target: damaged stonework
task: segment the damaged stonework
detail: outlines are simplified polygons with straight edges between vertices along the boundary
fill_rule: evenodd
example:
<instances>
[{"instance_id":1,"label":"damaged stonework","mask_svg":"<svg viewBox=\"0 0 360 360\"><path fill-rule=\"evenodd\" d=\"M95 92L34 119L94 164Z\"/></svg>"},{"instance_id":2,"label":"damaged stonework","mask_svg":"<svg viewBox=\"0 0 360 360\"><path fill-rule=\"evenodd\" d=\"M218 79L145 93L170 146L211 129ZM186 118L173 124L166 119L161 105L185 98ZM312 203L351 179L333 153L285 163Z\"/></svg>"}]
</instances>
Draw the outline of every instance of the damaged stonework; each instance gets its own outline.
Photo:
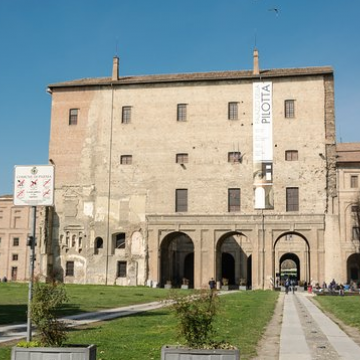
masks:
<instances>
[{"instance_id":1,"label":"damaged stonework","mask_svg":"<svg viewBox=\"0 0 360 360\"><path fill-rule=\"evenodd\" d=\"M146 269L146 248L142 230L143 223L131 224L127 221L120 221L121 217L120 202L115 200L108 202L105 197L95 197L96 191L86 192L80 187L64 187L57 195L62 198L55 211L55 216L52 246L54 257L53 272L66 283L92 283L126 285L144 285Z\"/></svg>"}]
</instances>

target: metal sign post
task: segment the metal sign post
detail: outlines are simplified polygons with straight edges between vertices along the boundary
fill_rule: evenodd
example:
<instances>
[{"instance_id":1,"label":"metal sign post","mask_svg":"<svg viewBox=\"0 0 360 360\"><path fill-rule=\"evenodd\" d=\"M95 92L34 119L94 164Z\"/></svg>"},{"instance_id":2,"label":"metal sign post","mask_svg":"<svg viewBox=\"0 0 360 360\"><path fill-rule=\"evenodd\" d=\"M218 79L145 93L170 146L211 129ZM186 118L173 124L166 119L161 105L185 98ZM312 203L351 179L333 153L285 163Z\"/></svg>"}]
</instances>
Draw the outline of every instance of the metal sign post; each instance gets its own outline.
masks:
<instances>
[{"instance_id":1,"label":"metal sign post","mask_svg":"<svg viewBox=\"0 0 360 360\"><path fill-rule=\"evenodd\" d=\"M28 306L27 313L27 341L32 341L31 305L33 294L34 271L35 265L36 230L36 206L53 206L54 202L54 165L43 165L37 166L33 165L31 166L15 166L14 197L14 205L27 206L31 206L30 219L30 233L27 245L30 247L29 276Z\"/></svg>"},{"instance_id":2,"label":"metal sign post","mask_svg":"<svg viewBox=\"0 0 360 360\"><path fill-rule=\"evenodd\" d=\"M31 209L30 219L31 223L31 228L30 235L28 238L28 244L27 244L30 248L29 277L30 275L29 283L28 300L27 323L27 340L28 342L32 340L32 335L31 312L31 306L33 290L34 270L35 265L35 261L36 229L36 206L32 206Z\"/></svg>"}]
</instances>

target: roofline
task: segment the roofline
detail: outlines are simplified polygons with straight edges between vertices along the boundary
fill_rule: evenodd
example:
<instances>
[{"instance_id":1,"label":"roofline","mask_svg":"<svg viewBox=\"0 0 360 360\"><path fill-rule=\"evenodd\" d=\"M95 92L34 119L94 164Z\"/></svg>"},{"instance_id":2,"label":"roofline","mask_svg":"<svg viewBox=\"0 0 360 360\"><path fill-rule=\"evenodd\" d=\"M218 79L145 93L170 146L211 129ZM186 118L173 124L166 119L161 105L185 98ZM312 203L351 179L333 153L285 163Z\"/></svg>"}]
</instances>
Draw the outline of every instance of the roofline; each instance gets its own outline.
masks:
<instances>
[{"instance_id":1,"label":"roofline","mask_svg":"<svg viewBox=\"0 0 360 360\"><path fill-rule=\"evenodd\" d=\"M244 80L260 80L264 78L268 79L273 78L299 77L310 76L314 76L333 75L333 68L330 66L324 66L322 67L290 68L284 69L278 69L262 70L259 75L254 75L251 70L235 71L221 71L213 72L191 73L170 74L148 75L125 76L121 77L117 80L112 80L112 77L102 78L88 78L58 83L50 84L47 91L51 94L53 89L65 88L103 86L126 85L153 84L186 82L213 81Z\"/></svg>"}]
</instances>

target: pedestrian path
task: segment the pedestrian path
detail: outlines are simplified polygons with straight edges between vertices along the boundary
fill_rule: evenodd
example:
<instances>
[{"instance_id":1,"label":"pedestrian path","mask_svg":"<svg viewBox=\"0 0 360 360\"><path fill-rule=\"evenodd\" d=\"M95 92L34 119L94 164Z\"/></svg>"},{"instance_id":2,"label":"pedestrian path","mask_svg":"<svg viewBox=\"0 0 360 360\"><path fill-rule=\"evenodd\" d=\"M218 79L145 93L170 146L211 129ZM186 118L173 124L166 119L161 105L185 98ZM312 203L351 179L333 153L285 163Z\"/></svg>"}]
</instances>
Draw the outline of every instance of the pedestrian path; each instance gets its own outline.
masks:
<instances>
[{"instance_id":1,"label":"pedestrian path","mask_svg":"<svg viewBox=\"0 0 360 360\"><path fill-rule=\"evenodd\" d=\"M165 300L160 302L154 302L145 304L133 305L119 308L102 310L97 312L85 313L70 316L62 318L70 327L75 327L95 322L108 320L131 315L142 312L146 311L153 310L160 308L166 305ZM20 324L18 325L8 325L0 326L0 343L3 343L15 340L26 338L27 334L27 324Z\"/></svg>"},{"instance_id":2,"label":"pedestrian path","mask_svg":"<svg viewBox=\"0 0 360 360\"><path fill-rule=\"evenodd\" d=\"M280 294L284 296L283 309L283 320L281 326L279 360L306 360L310 359L325 360L351 360L360 359L360 346L355 343L352 339L310 301L308 293Z\"/></svg>"}]
</instances>

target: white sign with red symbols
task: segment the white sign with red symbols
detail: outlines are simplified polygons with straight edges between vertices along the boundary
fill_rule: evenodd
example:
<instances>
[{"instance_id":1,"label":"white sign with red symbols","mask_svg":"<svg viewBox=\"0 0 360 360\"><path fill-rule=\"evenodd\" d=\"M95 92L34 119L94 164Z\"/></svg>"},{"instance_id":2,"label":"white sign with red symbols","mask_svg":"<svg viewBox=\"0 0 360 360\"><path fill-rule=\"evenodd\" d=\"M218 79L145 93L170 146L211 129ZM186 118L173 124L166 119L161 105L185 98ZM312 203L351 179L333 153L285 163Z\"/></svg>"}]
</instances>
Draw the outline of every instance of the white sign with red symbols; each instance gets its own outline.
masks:
<instances>
[{"instance_id":1,"label":"white sign with red symbols","mask_svg":"<svg viewBox=\"0 0 360 360\"><path fill-rule=\"evenodd\" d=\"M15 166L14 195L14 205L20 205L35 206L39 205L46 206L54 206L54 165L33 165L31 166Z\"/></svg>"}]
</instances>

